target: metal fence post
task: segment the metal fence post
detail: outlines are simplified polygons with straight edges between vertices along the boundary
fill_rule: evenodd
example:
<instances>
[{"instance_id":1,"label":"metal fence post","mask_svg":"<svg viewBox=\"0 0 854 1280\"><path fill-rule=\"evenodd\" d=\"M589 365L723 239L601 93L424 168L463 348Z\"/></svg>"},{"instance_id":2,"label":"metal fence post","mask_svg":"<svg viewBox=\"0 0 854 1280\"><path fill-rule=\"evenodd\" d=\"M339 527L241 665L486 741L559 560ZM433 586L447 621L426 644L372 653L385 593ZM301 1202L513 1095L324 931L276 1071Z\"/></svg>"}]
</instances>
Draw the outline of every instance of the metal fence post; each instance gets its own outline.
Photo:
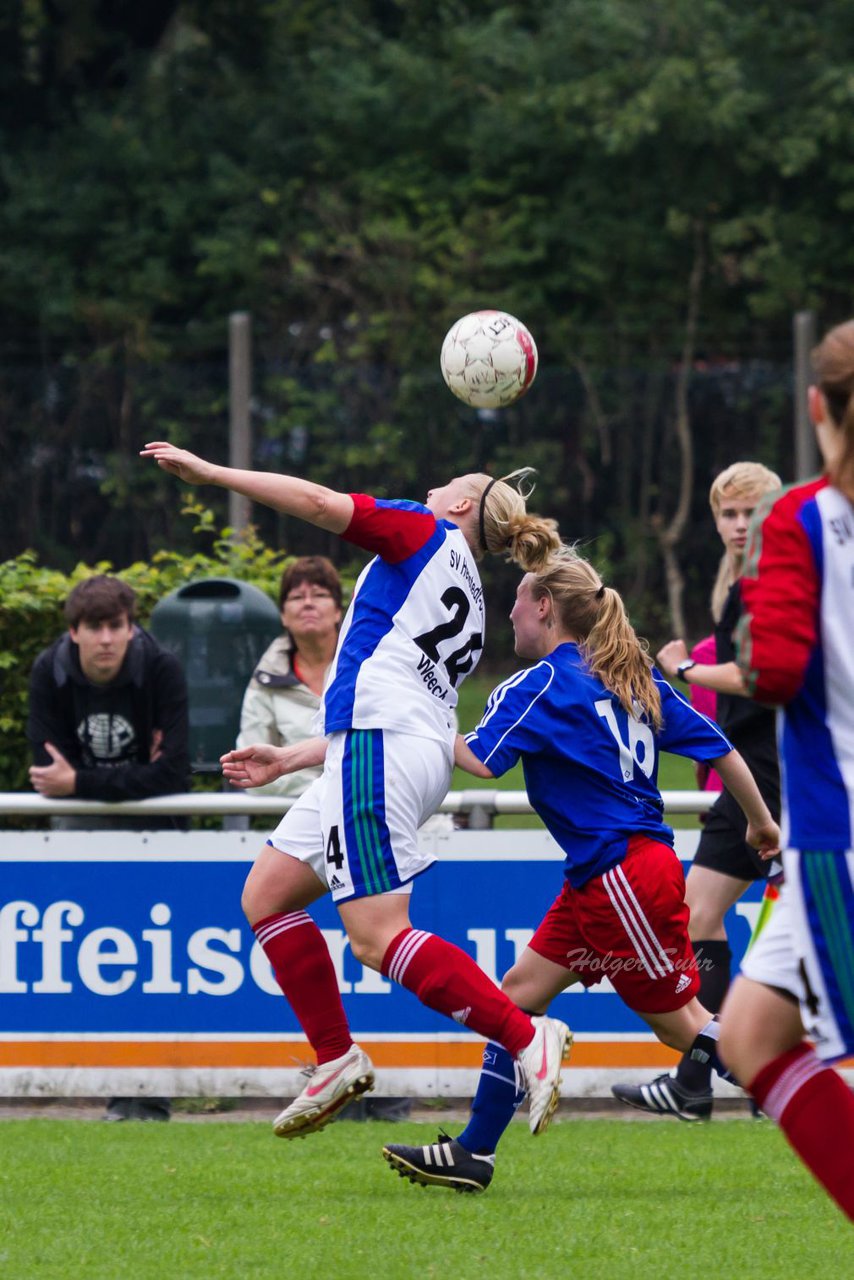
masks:
<instances>
[{"instance_id":1,"label":"metal fence post","mask_svg":"<svg viewBox=\"0 0 854 1280\"><path fill-rule=\"evenodd\" d=\"M815 314L811 311L796 312L793 319L794 363L794 414L795 448L794 452L795 480L802 481L818 473L820 469L818 450L813 427L809 417L807 392L812 379L810 353L816 342L816 325Z\"/></svg>"},{"instance_id":2,"label":"metal fence post","mask_svg":"<svg viewBox=\"0 0 854 1280\"><path fill-rule=\"evenodd\" d=\"M229 466L245 470L252 468L251 400L252 388L251 353L251 318L248 312L232 312L229 317ZM251 504L249 498L229 491L228 522L233 529L242 529L251 521Z\"/></svg>"}]
</instances>

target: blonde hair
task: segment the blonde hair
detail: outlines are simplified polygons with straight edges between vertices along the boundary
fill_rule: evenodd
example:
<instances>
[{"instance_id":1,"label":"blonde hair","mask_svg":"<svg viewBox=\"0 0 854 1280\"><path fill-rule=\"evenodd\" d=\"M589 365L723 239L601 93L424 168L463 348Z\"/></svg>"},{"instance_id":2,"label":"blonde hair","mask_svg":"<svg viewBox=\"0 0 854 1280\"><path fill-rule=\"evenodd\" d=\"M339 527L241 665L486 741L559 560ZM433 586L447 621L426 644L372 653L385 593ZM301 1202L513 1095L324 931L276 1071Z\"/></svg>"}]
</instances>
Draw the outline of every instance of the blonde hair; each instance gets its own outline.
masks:
<instances>
[{"instance_id":1,"label":"blonde hair","mask_svg":"<svg viewBox=\"0 0 854 1280\"><path fill-rule=\"evenodd\" d=\"M555 520L527 512L526 504L534 489L533 477L537 474L533 468L525 467L496 479L484 474L476 474L471 477L471 497L475 499L478 511L475 554L480 559L485 551L505 556L527 572L538 572L561 546L557 524Z\"/></svg>"},{"instance_id":2,"label":"blonde hair","mask_svg":"<svg viewBox=\"0 0 854 1280\"><path fill-rule=\"evenodd\" d=\"M854 320L850 320L830 330L811 354L817 385L824 396L831 420L843 435L843 452L828 474L833 484L844 493L849 500L854 501L854 391Z\"/></svg>"},{"instance_id":3,"label":"blonde hair","mask_svg":"<svg viewBox=\"0 0 854 1280\"><path fill-rule=\"evenodd\" d=\"M629 620L622 598L615 589L605 586L594 567L574 552L573 548L564 546L532 580L531 589L534 599L550 596L557 622L564 631L577 638L580 652L590 673L599 679L608 690L613 693L630 716L644 715L654 730L660 730L662 723L660 692L653 678L646 642L638 637Z\"/></svg>"},{"instance_id":4,"label":"blonde hair","mask_svg":"<svg viewBox=\"0 0 854 1280\"><path fill-rule=\"evenodd\" d=\"M782 487L782 481L778 475L760 463L752 462L735 462L720 473L712 483L709 494L710 505L716 520L727 502L738 501L747 502L754 498L758 499L766 494ZM741 564L725 552L721 559L711 595L711 610L714 621L719 622L729 590L741 574Z\"/></svg>"}]
</instances>

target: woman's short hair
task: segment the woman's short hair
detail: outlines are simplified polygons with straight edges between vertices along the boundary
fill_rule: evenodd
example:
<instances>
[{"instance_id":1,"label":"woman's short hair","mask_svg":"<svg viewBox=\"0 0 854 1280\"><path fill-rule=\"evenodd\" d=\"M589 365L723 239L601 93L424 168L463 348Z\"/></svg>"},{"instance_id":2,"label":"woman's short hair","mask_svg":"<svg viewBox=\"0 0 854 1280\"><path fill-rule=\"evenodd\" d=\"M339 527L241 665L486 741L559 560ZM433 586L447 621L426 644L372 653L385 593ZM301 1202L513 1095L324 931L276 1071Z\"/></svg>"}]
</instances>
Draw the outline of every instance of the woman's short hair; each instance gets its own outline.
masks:
<instances>
[{"instance_id":1,"label":"woman's short hair","mask_svg":"<svg viewBox=\"0 0 854 1280\"><path fill-rule=\"evenodd\" d=\"M298 586L306 584L323 588L331 594L338 608L342 608L343 593L341 580L337 570L333 564L327 557L314 555L296 558L285 569L282 575L279 588L279 605L281 609L290 593Z\"/></svg>"}]
</instances>

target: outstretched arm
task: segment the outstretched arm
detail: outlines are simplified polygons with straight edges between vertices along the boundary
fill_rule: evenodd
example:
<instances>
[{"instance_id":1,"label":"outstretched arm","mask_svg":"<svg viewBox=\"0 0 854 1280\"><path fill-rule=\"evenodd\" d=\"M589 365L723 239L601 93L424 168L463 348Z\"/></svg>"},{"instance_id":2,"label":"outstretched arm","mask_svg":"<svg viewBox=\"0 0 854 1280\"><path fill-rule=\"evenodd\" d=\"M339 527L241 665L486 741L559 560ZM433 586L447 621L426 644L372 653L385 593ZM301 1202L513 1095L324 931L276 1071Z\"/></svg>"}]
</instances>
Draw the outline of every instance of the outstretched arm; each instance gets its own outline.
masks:
<instances>
[{"instance_id":1,"label":"outstretched arm","mask_svg":"<svg viewBox=\"0 0 854 1280\"><path fill-rule=\"evenodd\" d=\"M769 860L779 853L781 833L758 789L752 774L742 757L735 749L726 755L709 762L718 773L727 789L742 809L748 822L746 837L747 843L758 850L763 860Z\"/></svg>"},{"instance_id":2,"label":"outstretched arm","mask_svg":"<svg viewBox=\"0 0 854 1280\"><path fill-rule=\"evenodd\" d=\"M699 686L718 693L749 697L747 685L736 663L732 662L709 664L697 663L682 675L681 679L687 684ZM668 642L656 655L656 665L671 681L679 676L677 665L690 657L685 641L680 639Z\"/></svg>"},{"instance_id":3,"label":"outstretched arm","mask_svg":"<svg viewBox=\"0 0 854 1280\"><path fill-rule=\"evenodd\" d=\"M354 505L351 496L297 477L270 473L240 470L210 463L165 441L148 442L140 452L140 456L153 458L158 466L188 483L211 484L226 488L285 514L291 515L338 534L346 530L353 517Z\"/></svg>"},{"instance_id":4,"label":"outstretched arm","mask_svg":"<svg viewBox=\"0 0 854 1280\"><path fill-rule=\"evenodd\" d=\"M262 743L228 752L220 758L224 776L236 787L249 788L265 785L285 774L320 764L325 760L327 741L324 737L315 737L287 747L279 747Z\"/></svg>"}]
</instances>

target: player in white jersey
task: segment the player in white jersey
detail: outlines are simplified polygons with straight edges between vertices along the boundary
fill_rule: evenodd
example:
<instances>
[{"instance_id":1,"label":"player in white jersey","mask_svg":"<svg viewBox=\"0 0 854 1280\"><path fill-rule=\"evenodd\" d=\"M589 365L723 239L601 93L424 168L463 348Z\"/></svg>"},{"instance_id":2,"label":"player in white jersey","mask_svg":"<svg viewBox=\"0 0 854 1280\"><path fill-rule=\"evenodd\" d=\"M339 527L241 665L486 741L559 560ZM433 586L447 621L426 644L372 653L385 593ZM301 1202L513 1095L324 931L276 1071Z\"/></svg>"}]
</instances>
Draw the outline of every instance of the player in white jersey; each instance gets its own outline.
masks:
<instances>
[{"instance_id":1,"label":"player in white jersey","mask_svg":"<svg viewBox=\"0 0 854 1280\"><path fill-rule=\"evenodd\" d=\"M830 1063L854 1054L854 320L832 329L813 353L815 379L808 400L825 466L825 475L768 500L753 531L743 580L744 615L739 632L738 662L756 700L782 707L778 720L784 799L784 886L767 926L745 958L742 971L722 1010L721 1053L764 1112L779 1124L794 1149L850 1219L854 1219L854 1096Z\"/></svg>"},{"instance_id":2,"label":"player in white jersey","mask_svg":"<svg viewBox=\"0 0 854 1280\"><path fill-rule=\"evenodd\" d=\"M373 1087L374 1073L369 1057L352 1041L328 948L306 908L330 889L357 960L411 990L425 1005L500 1043L518 1063L527 1088L532 1133L544 1131L557 1104L561 1062L571 1042L568 1028L560 1021L523 1014L463 950L409 923L411 881L433 860L418 849L417 828L439 805L449 786L453 765L454 711L459 683L476 665L483 643L484 604L476 560L487 550L508 557L526 569L539 568L560 543L554 522L527 513L523 494L507 480L471 473L430 491L425 505L340 493L298 478L218 467L166 442L152 442L141 453L186 482L218 484L335 533L375 555L359 579L340 637L322 704L323 736L292 748L264 746L227 753L223 772L238 785L258 785L283 772L325 759L323 774L289 811L255 862L242 895L245 913L317 1058L307 1086L273 1123L278 1137L303 1136L324 1127L351 1099Z\"/></svg>"}]
</instances>

